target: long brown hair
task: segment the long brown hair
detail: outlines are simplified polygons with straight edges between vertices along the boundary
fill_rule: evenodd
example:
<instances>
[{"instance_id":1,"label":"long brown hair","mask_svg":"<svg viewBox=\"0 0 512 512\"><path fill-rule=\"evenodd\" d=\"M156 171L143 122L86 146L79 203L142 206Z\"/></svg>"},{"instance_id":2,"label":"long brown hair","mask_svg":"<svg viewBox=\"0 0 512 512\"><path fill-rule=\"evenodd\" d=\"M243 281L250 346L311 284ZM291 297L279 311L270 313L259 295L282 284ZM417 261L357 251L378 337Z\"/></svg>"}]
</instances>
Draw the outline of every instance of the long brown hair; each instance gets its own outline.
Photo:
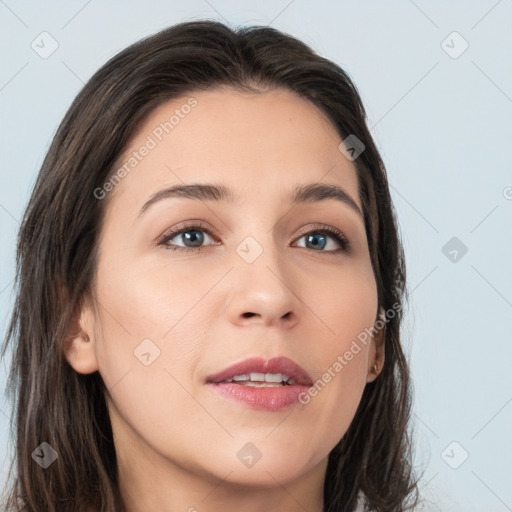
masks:
<instances>
[{"instance_id":1,"label":"long brown hair","mask_svg":"<svg viewBox=\"0 0 512 512\"><path fill-rule=\"evenodd\" d=\"M8 380L8 393L14 409L11 426L15 456L11 463L9 477L15 464L16 474L6 493L6 509L14 511L46 512L90 510L108 512L125 510L117 485L117 467L111 426L104 396L104 383L98 372L86 375L75 372L64 357L63 345L72 317L91 290L96 268L98 239L107 202L98 200L94 192L112 176L116 162L145 117L162 102L214 86L229 86L256 93L276 87L289 89L319 107L328 116L342 139L354 133L366 148L355 161L369 248L377 286L379 307L397 312L385 326L385 363L379 378L366 386L361 401L349 429L330 454L324 488L324 512L353 512L360 492L368 508L379 512L409 510L418 500L417 483L412 468L411 437L409 424L411 403L409 369L400 344L401 305L406 298L404 257L383 163L366 124L366 114L359 95L350 78L338 65L320 56L297 39L269 27L245 27L234 30L214 21L196 21L177 24L126 48L100 68L79 93L60 124L38 176L19 232L16 261L16 299L1 356L13 342L13 357ZM43 441L58 450L58 459L43 472L31 455Z\"/></svg>"}]
</instances>

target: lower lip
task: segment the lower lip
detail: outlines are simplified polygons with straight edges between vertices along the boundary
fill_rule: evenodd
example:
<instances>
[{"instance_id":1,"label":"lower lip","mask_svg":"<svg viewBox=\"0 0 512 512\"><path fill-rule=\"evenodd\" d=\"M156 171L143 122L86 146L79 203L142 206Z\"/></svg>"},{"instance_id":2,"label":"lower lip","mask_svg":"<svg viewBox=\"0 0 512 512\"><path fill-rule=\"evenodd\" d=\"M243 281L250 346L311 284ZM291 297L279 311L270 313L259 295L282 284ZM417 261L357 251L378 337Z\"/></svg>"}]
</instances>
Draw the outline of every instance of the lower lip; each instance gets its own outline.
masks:
<instances>
[{"instance_id":1,"label":"lower lip","mask_svg":"<svg viewBox=\"0 0 512 512\"><path fill-rule=\"evenodd\" d=\"M209 383L208 385L212 387L224 396L245 403L252 408L260 410L275 411L283 410L295 404L300 403L299 396L303 393L307 393L309 387L305 385L289 385L277 387L252 387L231 383Z\"/></svg>"}]
</instances>

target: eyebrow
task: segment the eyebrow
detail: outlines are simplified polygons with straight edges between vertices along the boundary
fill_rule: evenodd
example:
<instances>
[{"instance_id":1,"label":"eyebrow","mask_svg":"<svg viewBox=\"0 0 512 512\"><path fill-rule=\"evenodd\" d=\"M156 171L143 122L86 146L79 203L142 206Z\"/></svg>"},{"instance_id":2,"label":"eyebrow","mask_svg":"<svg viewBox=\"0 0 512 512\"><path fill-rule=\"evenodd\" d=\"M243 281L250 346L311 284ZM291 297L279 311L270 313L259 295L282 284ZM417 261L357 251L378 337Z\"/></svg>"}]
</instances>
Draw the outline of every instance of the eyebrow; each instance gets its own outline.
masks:
<instances>
[{"instance_id":1,"label":"eyebrow","mask_svg":"<svg viewBox=\"0 0 512 512\"><path fill-rule=\"evenodd\" d=\"M162 200L172 198L183 198L216 201L224 201L233 204L237 202L236 198L232 191L224 185L212 184L184 184L182 185L176 185L159 191L152 195L148 201L144 204L139 213L138 216L142 215L152 205ZM348 206L364 219L364 217L358 205L346 191L337 185L321 183L313 183L311 184L299 185L294 188L288 196L287 201L292 204L307 203L312 203L330 199L336 200Z\"/></svg>"}]
</instances>

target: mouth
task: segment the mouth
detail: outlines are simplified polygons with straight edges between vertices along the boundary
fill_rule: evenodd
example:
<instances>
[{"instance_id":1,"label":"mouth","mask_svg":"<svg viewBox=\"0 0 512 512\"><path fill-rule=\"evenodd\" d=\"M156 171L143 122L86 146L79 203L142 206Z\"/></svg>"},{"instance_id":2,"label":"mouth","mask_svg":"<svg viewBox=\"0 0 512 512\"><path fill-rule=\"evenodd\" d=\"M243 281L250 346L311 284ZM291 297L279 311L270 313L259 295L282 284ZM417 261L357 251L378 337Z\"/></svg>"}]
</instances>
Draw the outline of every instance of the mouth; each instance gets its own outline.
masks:
<instances>
[{"instance_id":1,"label":"mouth","mask_svg":"<svg viewBox=\"0 0 512 512\"><path fill-rule=\"evenodd\" d=\"M282 410L298 403L301 394L307 391L309 387L313 385L311 378L305 369L287 357L277 357L267 361L262 358L251 358L231 366L217 374L207 377L206 384L226 398L235 400L255 409L274 411Z\"/></svg>"},{"instance_id":2,"label":"mouth","mask_svg":"<svg viewBox=\"0 0 512 512\"><path fill-rule=\"evenodd\" d=\"M215 384L233 382L240 385L255 387L273 387L299 384L297 385L312 386L312 380L306 370L292 360L286 357L278 357L267 360L256 357L247 359L239 363L233 365L214 375L207 377L206 382Z\"/></svg>"}]
</instances>

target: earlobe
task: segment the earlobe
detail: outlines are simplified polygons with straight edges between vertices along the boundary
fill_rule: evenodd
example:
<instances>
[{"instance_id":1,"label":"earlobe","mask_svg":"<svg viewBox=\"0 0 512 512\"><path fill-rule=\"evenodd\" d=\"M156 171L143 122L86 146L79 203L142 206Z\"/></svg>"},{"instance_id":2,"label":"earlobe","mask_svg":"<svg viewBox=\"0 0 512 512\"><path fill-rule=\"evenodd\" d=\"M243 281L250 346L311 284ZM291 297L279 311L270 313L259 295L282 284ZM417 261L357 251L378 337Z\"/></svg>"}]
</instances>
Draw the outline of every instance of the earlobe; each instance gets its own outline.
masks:
<instances>
[{"instance_id":1,"label":"earlobe","mask_svg":"<svg viewBox=\"0 0 512 512\"><path fill-rule=\"evenodd\" d=\"M68 330L68 333L64 342L64 351L66 359L70 365L77 373L84 374L89 374L99 370L96 354L95 340L93 334L92 311L86 306L80 311L75 316Z\"/></svg>"},{"instance_id":2,"label":"earlobe","mask_svg":"<svg viewBox=\"0 0 512 512\"><path fill-rule=\"evenodd\" d=\"M369 365L367 377L367 383L375 381L376 379L382 371L385 359L385 326L383 326L373 338L372 348L371 353L369 360ZM382 314L378 317L380 318Z\"/></svg>"},{"instance_id":3,"label":"earlobe","mask_svg":"<svg viewBox=\"0 0 512 512\"><path fill-rule=\"evenodd\" d=\"M379 363L374 363L371 369L368 373L367 378L367 383L372 382L377 378L381 371L381 369L378 364Z\"/></svg>"}]
</instances>

